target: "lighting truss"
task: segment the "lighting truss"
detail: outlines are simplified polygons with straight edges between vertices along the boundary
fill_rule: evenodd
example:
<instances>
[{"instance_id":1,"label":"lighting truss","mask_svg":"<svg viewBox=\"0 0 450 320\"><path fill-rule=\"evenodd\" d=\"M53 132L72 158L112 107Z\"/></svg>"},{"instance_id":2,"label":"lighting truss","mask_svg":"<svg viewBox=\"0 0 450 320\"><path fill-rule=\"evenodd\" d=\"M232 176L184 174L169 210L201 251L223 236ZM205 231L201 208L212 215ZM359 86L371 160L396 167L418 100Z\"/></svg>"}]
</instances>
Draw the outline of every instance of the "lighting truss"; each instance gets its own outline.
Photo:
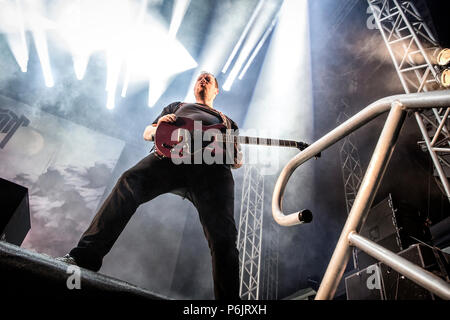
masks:
<instances>
[{"instance_id":1,"label":"lighting truss","mask_svg":"<svg viewBox=\"0 0 450 320\"><path fill-rule=\"evenodd\" d=\"M355 199L362 180L362 171L358 149L355 144L353 140L353 135L349 135L344 139L339 151L340 157L343 181L344 185L346 204L347 212L349 213ZM338 119L338 123L340 124L344 122L350 117L344 112L340 112Z\"/></svg>"},{"instance_id":2,"label":"lighting truss","mask_svg":"<svg viewBox=\"0 0 450 320\"><path fill-rule=\"evenodd\" d=\"M378 27L392 59L399 78L406 93L410 93L437 90L441 88L439 81L439 71L432 63L441 49L432 32L425 22L414 4L410 1L386 0L368 0ZM418 124L424 140L418 142L424 150L428 150L434 164L435 175L439 176L441 189L450 202L450 187L448 179L450 171L449 108L435 108L430 111L413 113Z\"/></svg>"},{"instance_id":3,"label":"lighting truss","mask_svg":"<svg viewBox=\"0 0 450 320\"><path fill-rule=\"evenodd\" d=\"M277 300L278 296L278 270L279 250L278 252L279 244L279 226L272 220L268 228L267 232L268 236L265 240L264 245L264 262L263 279L261 285L261 292L260 297L264 300Z\"/></svg>"},{"instance_id":4,"label":"lighting truss","mask_svg":"<svg viewBox=\"0 0 450 320\"><path fill-rule=\"evenodd\" d=\"M264 176L261 175L257 167L249 165L245 165L239 226L238 237L238 244L240 268L240 295L242 300L258 300L260 292L261 249L262 245L263 217L264 189Z\"/></svg>"},{"instance_id":5,"label":"lighting truss","mask_svg":"<svg viewBox=\"0 0 450 320\"><path fill-rule=\"evenodd\" d=\"M363 178L362 169L358 149L353 140L353 134L350 134L343 139L339 151L345 195L345 199L347 212L349 214L352 207ZM345 112L341 112L337 119L338 125L349 119L349 117ZM354 267L357 268L357 261L356 248L353 251L353 257ZM342 104L348 109L349 107L346 103L342 101Z\"/></svg>"}]
</instances>

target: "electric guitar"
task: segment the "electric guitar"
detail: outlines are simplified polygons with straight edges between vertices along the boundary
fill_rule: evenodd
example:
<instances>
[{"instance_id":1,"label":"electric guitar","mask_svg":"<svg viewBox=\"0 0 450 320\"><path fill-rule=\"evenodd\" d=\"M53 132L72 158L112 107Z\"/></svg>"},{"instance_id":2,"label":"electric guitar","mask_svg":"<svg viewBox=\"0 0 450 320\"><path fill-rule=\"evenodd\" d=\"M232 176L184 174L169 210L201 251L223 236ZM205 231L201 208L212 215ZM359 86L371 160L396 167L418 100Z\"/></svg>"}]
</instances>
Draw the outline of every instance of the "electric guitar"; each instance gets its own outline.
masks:
<instances>
[{"instance_id":1,"label":"electric guitar","mask_svg":"<svg viewBox=\"0 0 450 320\"><path fill-rule=\"evenodd\" d=\"M183 117L177 117L176 121L172 123L166 122L161 122L156 131L154 141L156 150L159 154L172 159L180 159L193 156L198 152L202 152L207 148L212 155L225 155L226 146L232 146L236 143L257 145L290 147L303 150L310 146L306 143L289 140L241 136L222 133L227 129L223 124L205 125L194 124L194 120ZM316 157L320 157L320 152Z\"/></svg>"}]
</instances>

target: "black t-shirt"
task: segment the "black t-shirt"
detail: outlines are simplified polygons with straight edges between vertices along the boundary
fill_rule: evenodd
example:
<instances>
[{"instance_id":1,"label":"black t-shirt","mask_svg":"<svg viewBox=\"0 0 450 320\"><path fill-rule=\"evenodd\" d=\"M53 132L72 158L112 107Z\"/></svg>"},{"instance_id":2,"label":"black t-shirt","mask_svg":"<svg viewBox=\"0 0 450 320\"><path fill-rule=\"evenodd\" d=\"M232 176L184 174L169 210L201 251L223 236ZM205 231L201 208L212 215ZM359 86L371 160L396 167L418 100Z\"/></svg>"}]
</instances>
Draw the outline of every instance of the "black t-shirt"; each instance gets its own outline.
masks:
<instances>
[{"instance_id":1,"label":"black t-shirt","mask_svg":"<svg viewBox=\"0 0 450 320\"><path fill-rule=\"evenodd\" d=\"M205 105L197 103L187 103L175 102L165 107L159 116L155 120L152 124L156 124L161 117L165 115L174 113L179 117L184 117L189 118L195 121L202 121L202 125L209 125L221 123L223 122L221 117L219 113ZM232 129L238 130L238 126L234 121L227 117L231 124Z\"/></svg>"},{"instance_id":2,"label":"black t-shirt","mask_svg":"<svg viewBox=\"0 0 450 320\"><path fill-rule=\"evenodd\" d=\"M175 102L170 104L164 108L159 116L154 120L153 124L156 124L161 117L168 114L174 114L178 117L184 117L189 118L195 121L202 121L202 125L209 125L218 124L223 122L221 115L215 110L205 105L198 103L189 103ZM234 131L234 134L238 135L238 126L234 121L227 117L230 123L231 127ZM223 164L227 167L230 166L227 164ZM238 150L234 150L235 155Z\"/></svg>"}]
</instances>

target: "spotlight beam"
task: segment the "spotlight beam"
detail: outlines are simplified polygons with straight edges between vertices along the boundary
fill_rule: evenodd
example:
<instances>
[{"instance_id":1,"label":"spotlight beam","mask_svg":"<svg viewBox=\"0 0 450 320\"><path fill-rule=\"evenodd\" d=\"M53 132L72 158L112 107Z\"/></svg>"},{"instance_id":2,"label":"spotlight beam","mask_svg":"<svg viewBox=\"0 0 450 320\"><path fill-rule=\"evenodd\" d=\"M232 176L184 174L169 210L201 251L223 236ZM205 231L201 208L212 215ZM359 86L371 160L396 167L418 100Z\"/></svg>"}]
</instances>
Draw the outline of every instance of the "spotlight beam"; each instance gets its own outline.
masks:
<instances>
[{"instance_id":1,"label":"spotlight beam","mask_svg":"<svg viewBox=\"0 0 450 320\"><path fill-rule=\"evenodd\" d=\"M106 105L108 109L113 109L115 106L115 99L116 91L120 73L120 71L122 64L122 56L119 49L114 46L107 51L107 81L106 85L107 97L107 105Z\"/></svg>"},{"instance_id":2,"label":"spotlight beam","mask_svg":"<svg viewBox=\"0 0 450 320\"><path fill-rule=\"evenodd\" d=\"M172 12L172 17L169 29L169 36L173 38L175 38L177 33L185 14L188 7L190 3L190 0L175 0Z\"/></svg>"},{"instance_id":3,"label":"spotlight beam","mask_svg":"<svg viewBox=\"0 0 450 320\"><path fill-rule=\"evenodd\" d=\"M126 97L126 95L131 75L131 69L132 71L134 65L133 63L134 59L132 59L130 52L128 49L127 56L125 67L125 74L124 81L121 94L121 97ZM146 13L148 0L142 0L141 3L138 16L136 22L136 31L140 27L142 26L145 14Z\"/></svg>"},{"instance_id":4,"label":"spotlight beam","mask_svg":"<svg viewBox=\"0 0 450 320\"><path fill-rule=\"evenodd\" d=\"M256 18L260 11L265 0L260 0L248 23L247 24L240 38L234 48L232 52L222 70L222 73L226 73L237 52L241 46L248 33Z\"/></svg>"},{"instance_id":5,"label":"spotlight beam","mask_svg":"<svg viewBox=\"0 0 450 320\"><path fill-rule=\"evenodd\" d=\"M3 11L0 18L2 30L4 33L10 49L16 61L22 72L26 72L29 58L29 52L26 38L23 12L21 4L19 0L7 2L2 9Z\"/></svg>"},{"instance_id":6,"label":"spotlight beam","mask_svg":"<svg viewBox=\"0 0 450 320\"><path fill-rule=\"evenodd\" d=\"M48 87L54 87L54 82L52 74L51 69L48 51L47 40L45 35L45 31L40 28L35 28L32 32L37 52L41 65L44 77L45 85Z\"/></svg>"},{"instance_id":7,"label":"spotlight beam","mask_svg":"<svg viewBox=\"0 0 450 320\"><path fill-rule=\"evenodd\" d=\"M161 15L148 9L149 0L130 1L116 0L97 0L55 1L7 0L0 13L0 30L4 32L10 48L21 70L26 72L29 53L26 38L26 31L30 31L41 67L46 87L53 87L55 83L50 62L47 31L56 31L62 39L56 43L67 46L72 56L74 72L79 81L83 79L90 56L94 52L102 51L106 53L106 67L107 71L105 88L107 98L106 105L108 109L114 109L119 82L124 80L121 95L126 97L130 82L139 83L150 80L152 92L149 93L149 107L156 102L167 87L168 82L176 74L197 67L197 63L182 44L173 37L169 37L169 31ZM190 0L178 0L172 28L173 36L179 27L189 4Z\"/></svg>"},{"instance_id":8,"label":"spotlight beam","mask_svg":"<svg viewBox=\"0 0 450 320\"><path fill-rule=\"evenodd\" d=\"M22 57L21 64L19 64L23 73L27 71L27 67L29 56L26 39L25 29L24 24L24 20L21 7L20 0L16 0L16 5L18 16L17 14L18 20L19 28L21 44L23 55Z\"/></svg>"},{"instance_id":9,"label":"spotlight beam","mask_svg":"<svg viewBox=\"0 0 450 320\"><path fill-rule=\"evenodd\" d=\"M239 75L238 79L241 81L249 67L259 52L262 46L265 42L267 38L268 37L278 21L279 11L272 21L271 25L269 27L265 32L261 39L257 45L249 59Z\"/></svg>"},{"instance_id":10,"label":"spotlight beam","mask_svg":"<svg viewBox=\"0 0 450 320\"><path fill-rule=\"evenodd\" d=\"M230 90L235 80L241 71L244 65L248 60L252 52L258 45L258 43L264 36L265 31L271 26L274 20L274 13L279 11L281 7L277 6L278 2L272 1L266 2L266 4L254 23L253 23L252 27L245 38L241 48L232 68L228 75L227 79L222 87L223 90L228 91Z\"/></svg>"}]
</instances>

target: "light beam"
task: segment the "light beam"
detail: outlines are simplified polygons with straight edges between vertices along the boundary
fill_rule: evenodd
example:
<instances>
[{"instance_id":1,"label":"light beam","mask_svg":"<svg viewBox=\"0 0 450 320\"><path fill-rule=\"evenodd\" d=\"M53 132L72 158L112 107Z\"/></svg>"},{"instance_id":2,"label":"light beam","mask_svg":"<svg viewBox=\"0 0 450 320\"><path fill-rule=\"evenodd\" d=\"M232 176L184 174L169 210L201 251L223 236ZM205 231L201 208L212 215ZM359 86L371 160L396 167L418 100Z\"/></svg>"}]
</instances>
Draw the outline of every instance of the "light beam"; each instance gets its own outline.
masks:
<instances>
[{"instance_id":1,"label":"light beam","mask_svg":"<svg viewBox=\"0 0 450 320\"><path fill-rule=\"evenodd\" d=\"M229 91L231 88L233 83L241 71L244 64L248 59L251 53L257 45L264 33L270 25L273 19L274 13L276 9L278 11L279 1L265 1L263 7L255 20L254 20L251 28L246 35L245 39L242 45L237 58L229 73L225 82L222 87L225 91Z\"/></svg>"},{"instance_id":2,"label":"light beam","mask_svg":"<svg viewBox=\"0 0 450 320\"><path fill-rule=\"evenodd\" d=\"M226 73L229 67L237 52L241 46L250 29L259 13L262 7L265 0L259 0L258 4L253 13L244 30L241 35L232 52L225 64L222 70L222 73Z\"/></svg>"},{"instance_id":3,"label":"light beam","mask_svg":"<svg viewBox=\"0 0 450 320\"><path fill-rule=\"evenodd\" d=\"M173 38L175 38L177 33L185 14L188 7L190 3L190 0L175 0L174 3L172 13L172 17L169 29L169 36Z\"/></svg>"}]
</instances>

